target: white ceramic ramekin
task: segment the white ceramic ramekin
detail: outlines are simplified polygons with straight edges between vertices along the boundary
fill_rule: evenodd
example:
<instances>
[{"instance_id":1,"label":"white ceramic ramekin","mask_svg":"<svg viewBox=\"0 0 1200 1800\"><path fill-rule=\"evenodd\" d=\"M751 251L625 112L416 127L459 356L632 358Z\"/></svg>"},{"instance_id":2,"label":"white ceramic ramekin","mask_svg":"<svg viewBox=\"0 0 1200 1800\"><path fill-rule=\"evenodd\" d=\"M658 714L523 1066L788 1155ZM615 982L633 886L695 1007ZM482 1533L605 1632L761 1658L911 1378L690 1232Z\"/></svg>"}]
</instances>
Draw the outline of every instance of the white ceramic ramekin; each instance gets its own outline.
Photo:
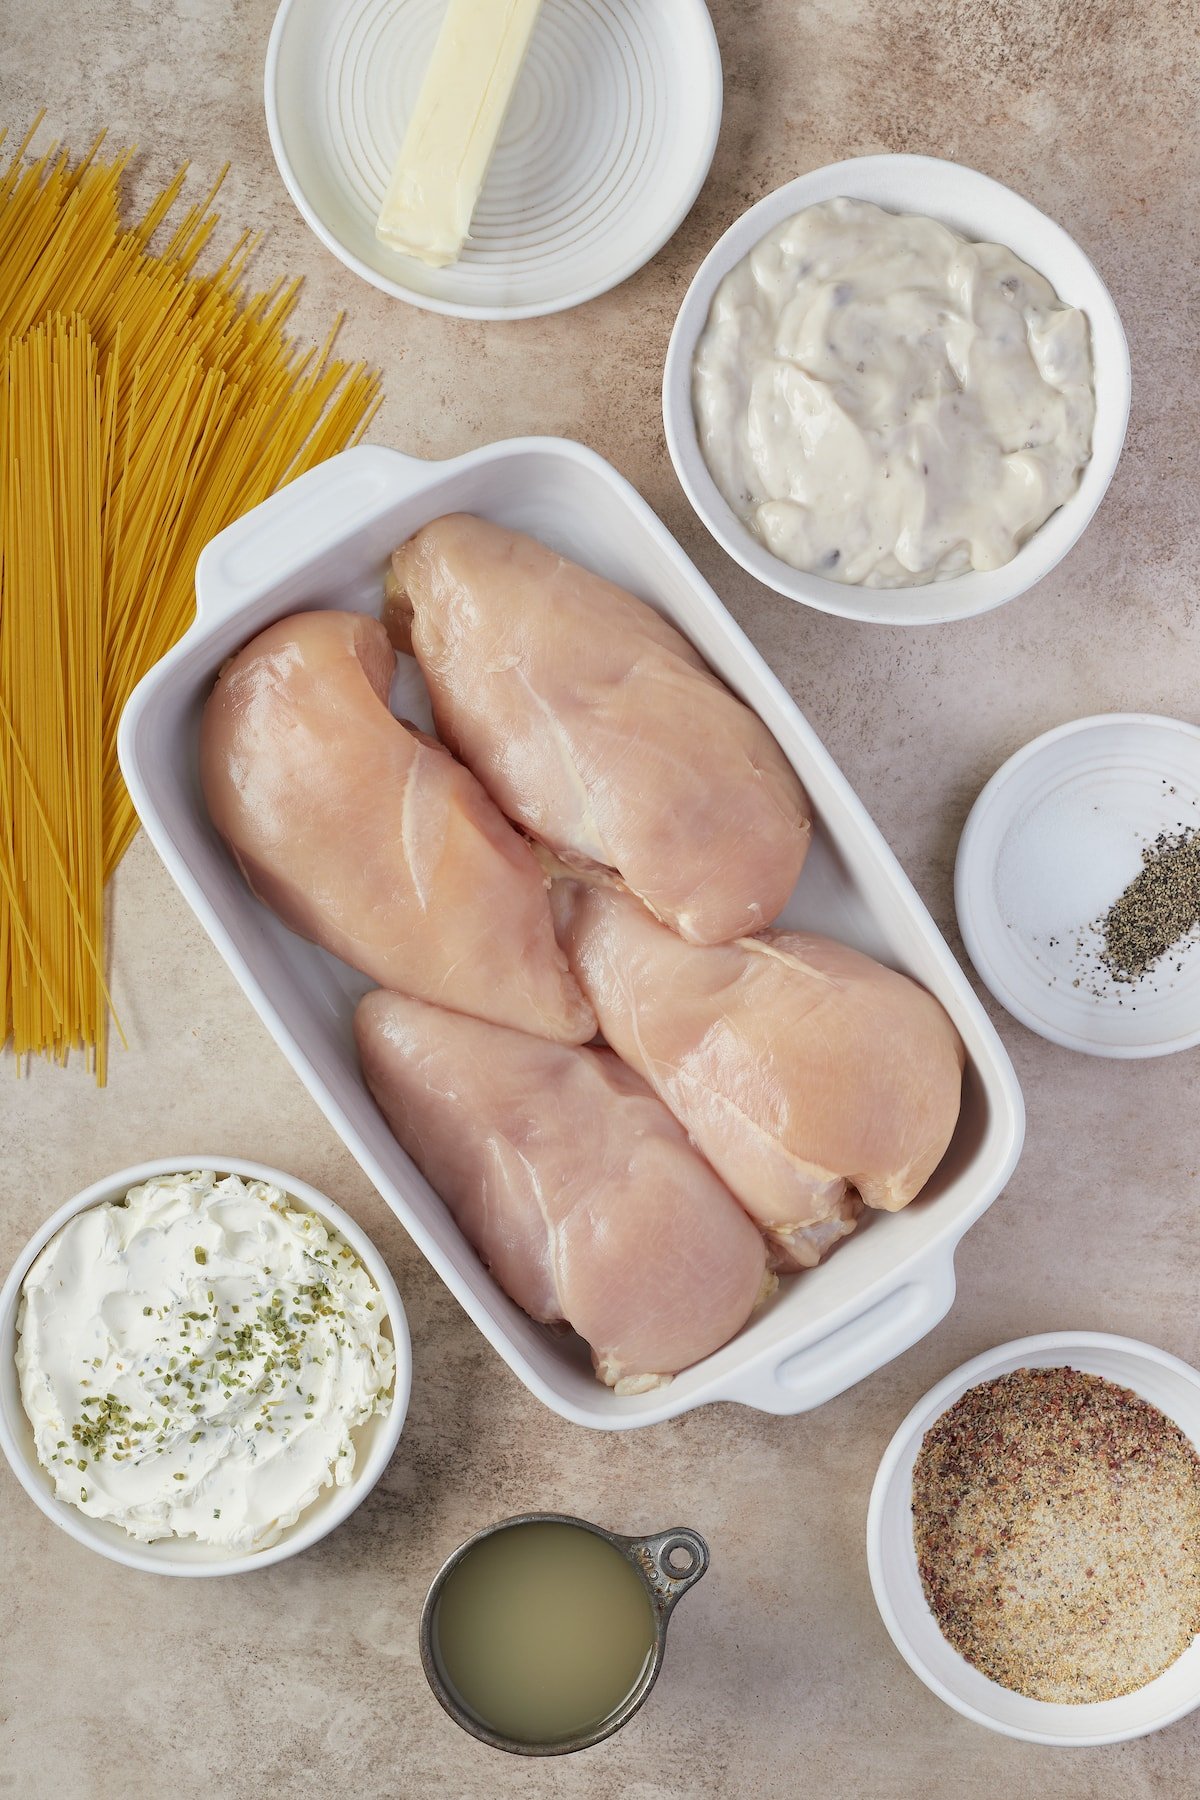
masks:
<instances>
[{"instance_id":1,"label":"white ceramic ramekin","mask_svg":"<svg viewBox=\"0 0 1200 1800\"><path fill-rule=\"evenodd\" d=\"M866 622L905 625L945 623L985 612L1019 596L1048 574L1081 536L1109 486L1124 440L1130 405L1130 369L1127 345L1116 307L1095 268L1066 232L1011 189L964 165L923 156L881 155L848 160L811 172L769 194L734 222L702 263L683 300L669 344L664 373L663 403L666 437L677 475L699 517L730 555L768 588L820 611ZM806 207L840 196L870 201L888 210L933 216L972 240L1002 243L1048 279L1062 299L1086 313L1091 329L1096 389L1096 415L1091 456L1077 490L1003 567L909 588L883 590L837 583L794 568L772 555L735 515L710 475L699 444L692 401L692 370L695 350L720 282L769 231Z\"/></svg>"},{"instance_id":2,"label":"white ceramic ramekin","mask_svg":"<svg viewBox=\"0 0 1200 1800\"><path fill-rule=\"evenodd\" d=\"M912 1480L914 1465L926 1432L969 1388L1020 1368L1065 1366L1102 1377L1131 1390L1160 1409L1200 1448L1200 1374L1186 1363L1145 1343L1102 1333L1066 1331L1036 1335L1002 1345L973 1359L946 1377L915 1406L896 1433L881 1460L868 1511L867 1544L870 1579L883 1621L901 1655L931 1690L965 1717L1005 1735L1044 1745L1094 1747L1145 1735L1171 1724L1200 1705L1200 1637L1163 1675L1136 1692L1101 1703L1073 1705L1048 1703L1016 1694L993 1682L959 1655L943 1636L925 1600L918 1569L912 1533Z\"/></svg>"},{"instance_id":3,"label":"white ceramic ramekin","mask_svg":"<svg viewBox=\"0 0 1200 1800\"><path fill-rule=\"evenodd\" d=\"M0 1446L23 1488L45 1515L80 1543L128 1567L152 1573L186 1576L234 1575L269 1566L312 1546L349 1516L377 1483L396 1448L405 1420L411 1384L411 1354L407 1320L398 1289L382 1256L359 1226L329 1198L306 1183L268 1166L231 1157L193 1154L147 1161L104 1178L67 1201L38 1231L18 1257L0 1291ZM32 1430L22 1404L15 1360L18 1310L23 1282L39 1252L70 1218L94 1205L121 1199L131 1188L153 1177L199 1169L272 1183L343 1236L360 1259L382 1297L397 1362L390 1411L372 1418L356 1435L357 1458L352 1478L345 1486L328 1486L276 1543L261 1550L231 1555L220 1548L179 1538L142 1544L112 1523L96 1520L57 1498L50 1477L37 1459Z\"/></svg>"}]
</instances>

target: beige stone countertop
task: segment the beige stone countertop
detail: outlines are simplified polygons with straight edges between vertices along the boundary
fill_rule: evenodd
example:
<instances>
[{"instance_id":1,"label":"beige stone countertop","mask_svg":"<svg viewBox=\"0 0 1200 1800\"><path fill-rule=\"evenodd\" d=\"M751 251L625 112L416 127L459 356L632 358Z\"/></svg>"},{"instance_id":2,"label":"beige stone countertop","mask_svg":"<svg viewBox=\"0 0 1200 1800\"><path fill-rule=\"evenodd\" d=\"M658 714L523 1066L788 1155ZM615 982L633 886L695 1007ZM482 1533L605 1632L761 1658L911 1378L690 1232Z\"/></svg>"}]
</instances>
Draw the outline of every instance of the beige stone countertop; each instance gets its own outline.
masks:
<instances>
[{"instance_id":1,"label":"beige stone countertop","mask_svg":"<svg viewBox=\"0 0 1200 1800\"><path fill-rule=\"evenodd\" d=\"M522 324L457 322L391 302L347 273L306 230L277 177L264 124L260 78L274 0L9 0L0 34L0 120L22 131L44 103L50 128L80 149L100 126L141 146L136 181L155 188L186 157L205 185L227 159L226 222L268 229L259 268L306 275L305 328L346 307L345 348L381 361L388 395L374 437L431 458L525 431L574 435L614 461L657 510L789 687L865 801L954 947L952 855L971 800L998 764L1031 736L1073 717L1117 708L1199 718L1200 382L1198 282L1200 11L1178 0L712 0L725 66L725 119L709 183L675 239L630 282L578 311ZM293 1076L143 839L114 883L112 940L117 1002L131 1040L101 1094L78 1067L0 1085L0 1261L5 1267L52 1208L95 1177L145 1158L206 1148L276 1163L333 1194L373 1235L395 1272L410 1316L416 1365L408 1425L385 1479L353 1518L308 1554L243 1579L177 1583L112 1566L55 1530L0 1467L0 1793L27 1800L550 1795L590 1800L794 1795L810 1800L1183 1797L1200 1784L1200 1713L1154 1738L1098 1752L1048 1751L995 1737L942 1706L895 1653L873 1606L863 1553L867 1496L880 1453L910 1404L962 1359L1022 1333L1072 1326L1123 1331L1200 1362L1200 1124L1196 1053L1143 1063L1102 1062L1053 1048L991 1008L1028 1097L1028 1146L1010 1187L961 1245L955 1308L921 1345L817 1413L782 1419L723 1404L635 1434L599 1435L561 1422L527 1393L441 1286ZM692 516L665 454L659 400L661 363L677 303L704 252L743 208L793 175L845 156L886 150L923 151L967 161L1030 197L1080 241L1111 287L1131 341L1135 390L1129 441L1108 497L1081 543L1036 591L979 621L908 632L827 619L772 596L732 564ZM614 1740L577 1757L530 1763L485 1750L441 1714L420 1673L415 1625L427 1583L443 1557L477 1526L528 1507L580 1512L624 1531L689 1522L711 1541L712 1571L675 1614L664 1677L646 1710Z\"/></svg>"}]
</instances>

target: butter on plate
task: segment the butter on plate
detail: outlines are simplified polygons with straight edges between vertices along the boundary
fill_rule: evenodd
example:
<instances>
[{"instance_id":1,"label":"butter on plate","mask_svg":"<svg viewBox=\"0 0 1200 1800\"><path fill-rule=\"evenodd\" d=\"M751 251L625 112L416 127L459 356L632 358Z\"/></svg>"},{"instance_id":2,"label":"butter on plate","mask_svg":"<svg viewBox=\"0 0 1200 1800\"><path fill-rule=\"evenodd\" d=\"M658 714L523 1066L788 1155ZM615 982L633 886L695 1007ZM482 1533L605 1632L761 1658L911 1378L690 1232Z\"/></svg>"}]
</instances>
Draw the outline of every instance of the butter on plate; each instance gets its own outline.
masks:
<instances>
[{"instance_id":1,"label":"butter on plate","mask_svg":"<svg viewBox=\"0 0 1200 1800\"><path fill-rule=\"evenodd\" d=\"M392 248L438 268L456 262L469 233L470 223L541 6L541 0L450 0L376 225L376 237Z\"/></svg>"}]
</instances>

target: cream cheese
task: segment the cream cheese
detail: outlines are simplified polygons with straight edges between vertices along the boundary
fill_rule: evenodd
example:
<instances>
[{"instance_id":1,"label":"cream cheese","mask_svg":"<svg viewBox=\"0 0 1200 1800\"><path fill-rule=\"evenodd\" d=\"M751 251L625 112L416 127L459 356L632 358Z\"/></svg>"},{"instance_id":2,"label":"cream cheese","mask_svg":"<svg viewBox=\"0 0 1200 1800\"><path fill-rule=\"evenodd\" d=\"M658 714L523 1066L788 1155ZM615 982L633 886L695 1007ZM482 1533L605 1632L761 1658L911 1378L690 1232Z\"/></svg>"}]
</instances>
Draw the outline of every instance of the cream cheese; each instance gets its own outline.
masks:
<instances>
[{"instance_id":1,"label":"cream cheese","mask_svg":"<svg viewBox=\"0 0 1200 1800\"><path fill-rule=\"evenodd\" d=\"M1001 566L1075 490L1089 455L1095 405L1087 318L1060 301L1047 281L1002 245L972 243L933 219L891 214L863 200L837 199L808 208L767 234L720 284L694 359L693 396L700 445L713 478L732 509L773 554L793 566L844 583L875 587L909 586Z\"/></svg>"},{"instance_id":2,"label":"cream cheese","mask_svg":"<svg viewBox=\"0 0 1200 1800\"><path fill-rule=\"evenodd\" d=\"M237 1552L267 1547L329 1484L347 1484L355 1468L355 1430L390 1407L395 1360L380 1293L348 1244L322 1221L268 1183L199 1171L151 1179L120 1202L92 1206L68 1221L43 1249L25 1279L18 1315L17 1369L39 1459L54 1480L57 1495L93 1518L114 1522L143 1543L172 1536L193 1538Z\"/></svg>"}]
</instances>

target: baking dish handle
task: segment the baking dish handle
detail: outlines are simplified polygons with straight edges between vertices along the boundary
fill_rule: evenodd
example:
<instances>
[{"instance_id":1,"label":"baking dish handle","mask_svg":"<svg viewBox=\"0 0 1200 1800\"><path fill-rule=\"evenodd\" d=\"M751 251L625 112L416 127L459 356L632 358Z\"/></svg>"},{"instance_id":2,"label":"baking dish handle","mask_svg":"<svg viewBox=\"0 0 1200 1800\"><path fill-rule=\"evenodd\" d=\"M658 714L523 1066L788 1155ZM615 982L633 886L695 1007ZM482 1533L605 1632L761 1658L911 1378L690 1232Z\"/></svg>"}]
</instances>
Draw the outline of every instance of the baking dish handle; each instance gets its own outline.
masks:
<instances>
[{"instance_id":1,"label":"baking dish handle","mask_svg":"<svg viewBox=\"0 0 1200 1800\"><path fill-rule=\"evenodd\" d=\"M956 1286L952 1249L919 1270L869 1308L818 1341L773 1362L768 1357L735 1374L711 1398L732 1400L766 1412L786 1415L810 1410L832 1399L914 1345L940 1322L952 1306Z\"/></svg>"},{"instance_id":2,"label":"baking dish handle","mask_svg":"<svg viewBox=\"0 0 1200 1800\"><path fill-rule=\"evenodd\" d=\"M316 549L327 550L359 533L375 514L424 487L435 464L380 446L363 444L340 453L303 474L222 530L202 550L196 569L197 619L209 624L234 612L310 559Z\"/></svg>"}]
</instances>

